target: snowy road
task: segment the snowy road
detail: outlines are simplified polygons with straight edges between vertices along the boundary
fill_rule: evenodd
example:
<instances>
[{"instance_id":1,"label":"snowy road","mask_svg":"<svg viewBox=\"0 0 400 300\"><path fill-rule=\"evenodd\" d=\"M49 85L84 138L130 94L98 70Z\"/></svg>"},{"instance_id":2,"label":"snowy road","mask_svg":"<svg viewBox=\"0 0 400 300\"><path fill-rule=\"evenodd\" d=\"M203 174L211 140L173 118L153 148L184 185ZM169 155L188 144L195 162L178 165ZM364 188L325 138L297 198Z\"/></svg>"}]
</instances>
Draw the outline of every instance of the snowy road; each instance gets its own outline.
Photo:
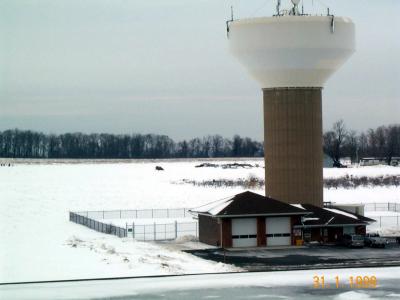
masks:
<instances>
[{"instance_id":1,"label":"snowy road","mask_svg":"<svg viewBox=\"0 0 400 300\"><path fill-rule=\"evenodd\" d=\"M28 284L12 286L6 285L0 286L0 298L5 299L33 300L38 299L42 300L81 299L115 299L121 300L130 299L213 299L327 299L337 300L344 299L400 299L399 277L400 273L400 267L392 267L390 268L376 268L354 269L273 272L238 273L228 274L192 275L187 276L148 278L110 280L100 281ZM352 276L374 276L378 279L376 288L361 288L351 287L349 279ZM325 287L314 288L313 281L316 275L325 277ZM339 275L339 284L336 288L335 279Z\"/></svg>"}]
</instances>

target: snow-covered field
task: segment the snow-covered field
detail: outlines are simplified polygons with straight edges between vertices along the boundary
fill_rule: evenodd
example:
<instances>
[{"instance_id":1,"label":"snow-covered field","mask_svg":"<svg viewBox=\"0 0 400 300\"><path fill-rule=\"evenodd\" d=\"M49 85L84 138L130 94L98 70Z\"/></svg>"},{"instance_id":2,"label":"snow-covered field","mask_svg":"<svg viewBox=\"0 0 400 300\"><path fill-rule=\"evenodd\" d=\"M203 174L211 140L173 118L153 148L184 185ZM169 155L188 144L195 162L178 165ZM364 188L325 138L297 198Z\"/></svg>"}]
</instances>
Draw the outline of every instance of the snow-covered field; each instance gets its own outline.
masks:
<instances>
[{"instance_id":1,"label":"snow-covered field","mask_svg":"<svg viewBox=\"0 0 400 300\"><path fill-rule=\"evenodd\" d=\"M68 221L68 211L194 207L241 192L241 188L216 188L196 187L186 184L172 184L183 179L202 180L224 178L246 178L251 175L263 177L264 171L263 167L249 169L195 168L199 161L141 162L133 163L33 164L16 164L12 167L0 167L0 242L0 282L122 276L231 271L236 269L231 266L210 262L176 250L178 246L138 242L128 238L123 239L98 233ZM333 189L323 191L325 200L338 203L400 202L400 188L390 187L379 188ZM365 167L348 169L328 169L323 172L325 177L339 177L347 174L375 176L390 174L400 174L400 168L390 167ZM250 160L245 162L263 165L262 160ZM166 171L155 171L155 165L161 165Z\"/></svg>"}]
</instances>

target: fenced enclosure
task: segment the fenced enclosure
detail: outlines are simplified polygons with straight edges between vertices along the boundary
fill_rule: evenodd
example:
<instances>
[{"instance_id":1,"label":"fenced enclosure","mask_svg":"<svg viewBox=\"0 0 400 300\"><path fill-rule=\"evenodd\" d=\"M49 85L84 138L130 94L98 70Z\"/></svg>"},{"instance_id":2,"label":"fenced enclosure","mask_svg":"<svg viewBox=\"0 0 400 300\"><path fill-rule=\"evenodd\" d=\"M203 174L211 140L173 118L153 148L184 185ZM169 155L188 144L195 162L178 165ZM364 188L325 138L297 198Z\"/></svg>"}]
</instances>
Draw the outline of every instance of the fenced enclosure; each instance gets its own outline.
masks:
<instances>
[{"instance_id":1,"label":"fenced enclosure","mask_svg":"<svg viewBox=\"0 0 400 300\"><path fill-rule=\"evenodd\" d=\"M128 237L132 237L137 240L144 241L154 241L173 240L183 236L191 235L197 238L198 236L198 222L178 222L176 221L172 223L160 224L155 223L151 224L127 224L126 230L128 235Z\"/></svg>"},{"instance_id":2,"label":"fenced enclosure","mask_svg":"<svg viewBox=\"0 0 400 300\"><path fill-rule=\"evenodd\" d=\"M394 203L388 202L386 203L368 203L364 204L364 210L367 211L387 211L400 212L400 203Z\"/></svg>"},{"instance_id":3,"label":"fenced enclosure","mask_svg":"<svg viewBox=\"0 0 400 300\"><path fill-rule=\"evenodd\" d=\"M385 227L392 227L400 228L400 216L374 216L376 217L371 217L371 218L376 220L376 223L372 225L374 226L379 226L380 228Z\"/></svg>"},{"instance_id":4,"label":"fenced enclosure","mask_svg":"<svg viewBox=\"0 0 400 300\"><path fill-rule=\"evenodd\" d=\"M78 214L89 218L98 219L145 219L168 218L186 218L191 216L188 208L176 208L174 209L153 209L131 210L111 210L93 211L89 211L75 212Z\"/></svg>"},{"instance_id":5,"label":"fenced enclosure","mask_svg":"<svg viewBox=\"0 0 400 300\"><path fill-rule=\"evenodd\" d=\"M173 219L187 219L192 216L187 208L179 208L175 209L155 209L133 210L112 210L92 211L70 212L70 221L80 224L100 232L115 235L121 237L131 237L136 240L143 241L156 241L173 240L180 237L190 235L198 238L198 222L189 220L179 221ZM164 220L171 219L171 222ZM112 224L117 222L118 225Z\"/></svg>"},{"instance_id":6,"label":"fenced enclosure","mask_svg":"<svg viewBox=\"0 0 400 300\"><path fill-rule=\"evenodd\" d=\"M119 237L126 237L127 233L126 228L123 228L110 224L103 223L85 216L78 214L79 213L70 212L69 216L69 220L72 222L83 225L96 231L108 234L115 235Z\"/></svg>"},{"instance_id":7,"label":"fenced enclosure","mask_svg":"<svg viewBox=\"0 0 400 300\"><path fill-rule=\"evenodd\" d=\"M380 216L371 216L370 218L374 219L376 222L370 225L371 228L392 228L400 229L400 215L392 215L394 216L386 215ZM368 203L364 204L364 211L389 212L400 212L400 203L389 202L383 203L385 202L379 202L377 203Z\"/></svg>"}]
</instances>

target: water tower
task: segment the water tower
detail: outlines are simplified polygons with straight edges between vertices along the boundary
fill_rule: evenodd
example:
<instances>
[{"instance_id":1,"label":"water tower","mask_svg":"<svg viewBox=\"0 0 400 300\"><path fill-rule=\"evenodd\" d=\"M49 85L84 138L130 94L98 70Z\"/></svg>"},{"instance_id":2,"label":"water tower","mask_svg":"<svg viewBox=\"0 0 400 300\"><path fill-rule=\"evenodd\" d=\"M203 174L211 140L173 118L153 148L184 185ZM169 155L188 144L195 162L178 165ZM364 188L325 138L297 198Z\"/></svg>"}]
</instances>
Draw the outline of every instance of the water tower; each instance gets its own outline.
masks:
<instances>
[{"instance_id":1,"label":"water tower","mask_svg":"<svg viewBox=\"0 0 400 300\"><path fill-rule=\"evenodd\" d=\"M286 11L280 10L280 1L278 1L276 16L268 17L260 17L227 21L229 46L232 53L262 87L264 112L265 170L265 188L267 196L289 203L307 203L319 206L323 206L323 163L322 140L322 90L326 81L355 51L355 25L349 18L334 16L329 13L322 16L307 15L299 12L298 5L300 0L292 0L292 8Z\"/></svg>"}]
</instances>

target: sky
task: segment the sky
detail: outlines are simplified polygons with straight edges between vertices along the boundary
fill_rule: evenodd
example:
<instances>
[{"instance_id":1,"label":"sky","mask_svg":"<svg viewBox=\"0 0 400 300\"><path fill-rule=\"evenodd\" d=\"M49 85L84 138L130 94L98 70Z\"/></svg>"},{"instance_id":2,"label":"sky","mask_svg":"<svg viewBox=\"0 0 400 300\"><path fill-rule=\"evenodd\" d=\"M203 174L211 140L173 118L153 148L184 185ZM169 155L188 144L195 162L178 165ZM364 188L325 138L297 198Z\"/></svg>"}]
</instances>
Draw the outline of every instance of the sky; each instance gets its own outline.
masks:
<instances>
[{"instance_id":1,"label":"sky","mask_svg":"<svg viewBox=\"0 0 400 300\"><path fill-rule=\"evenodd\" d=\"M237 134L262 140L262 89L229 53L224 22L230 17L230 5L234 7L235 18L272 15L275 11L275 0L112 0L0 0L0 130L12 128L29 129L52 133L74 132L143 133L165 134L176 139L180 139L217 133L227 137ZM400 0L304 0L305 12L325 14L326 4L335 15L351 16L356 25L357 51L345 65L330 78L323 91L323 109L324 129L329 129L336 120L343 119L349 128L361 131L378 126L400 122L400 21L398 15ZM282 7L290 7L288 0L282 0Z\"/></svg>"}]
</instances>

